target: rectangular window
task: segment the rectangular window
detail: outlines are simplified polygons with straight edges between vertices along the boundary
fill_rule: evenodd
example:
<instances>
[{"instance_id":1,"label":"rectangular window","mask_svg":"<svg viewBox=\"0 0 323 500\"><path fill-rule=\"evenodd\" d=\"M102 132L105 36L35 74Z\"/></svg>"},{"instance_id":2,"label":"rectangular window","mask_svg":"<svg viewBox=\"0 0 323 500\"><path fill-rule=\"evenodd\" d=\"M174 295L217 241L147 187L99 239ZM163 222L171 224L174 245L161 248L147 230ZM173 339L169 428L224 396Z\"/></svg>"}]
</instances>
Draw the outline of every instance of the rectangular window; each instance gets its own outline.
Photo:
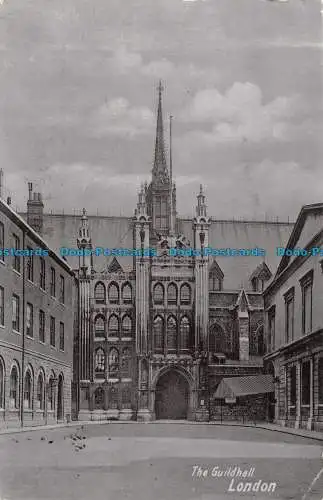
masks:
<instances>
[{"instance_id":1,"label":"rectangular window","mask_svg":"<svg viewBox=\"0 0 323 500\"><path fill-rule=\"evenodd\" d=\"M310 384L310 375L311 365L310 361L307 361L302 364L301 369L301 397L302 405L309 405L310 403L310 393L311 389Z\"/></svg>"},{"instance_id":2,"label":"rectangular window","mask_svg":"<svg viewBox=\"0 0 323 500\"><path fill-rule=\"evenodd\" d=\"M318 359L318 402L319 404L323 404L323 356Z\"/></svg>"},{"instance_id":3,"label":"rectangular window","mask_svg":"<svg viewBox=\"0 0 323 500\"><path fill-rule=\"evenodd\" d=\"M19 332L20 324L19 320L20 316L19 297L15 295L13 295L12 300L12 329Z\"/></svg>"},{"instance_id":4,"label":"rectangular window","mask_svg":"<svg viewBox=\"0 0 323 500\"><path fill-rule=\"evenodd\" d=\"M63 305L65 302L65 281L64 276L61 275L60 278L60 301Z\"/></svg>"},{"instance_id":5,"label":"rectangular window","mask_svg":"<svg viewBox=\"0 0 323 500\"><path fill-rule=\"evenodd\" d=\"M42 310L40 310L39 313L39 340L44 343L45 341L45 312Z\"/></svg>"},{"instance_id":6,"label":"rectangular window","mask_svg":"<svg viewBox=\"0 0 323 500\"><path fill-rule=\"evenodd\" d=\"M4 261L4 257L3 252L5 246L4 237L4 225L1 221L0 223L0 260L3 261Z\"/></svg>"},{"instance_id":7,"label":"rectangular window","mask_svg":"<svg viewBox=\"0 0 323 500\"><path fill-rule=\"evenodd\" d=\"M65 345L65 338L64 327L64 323L60 322L59 339L59 349L62 351L64 351Z\"/></svg>"},{"instance_id":8,"label":"rectangular window","mask_svg":"<svg viewBox=\"0 0 323 500\"><path fill-rule=\"evenodd\" d=\"M275 307L273 307L269 310L268 315L268 324L269 340L268 338L269 348L272 350L276 349L275 348Z\"/></svg>"},{"instance_id":9,"label":"rectangular window","mask_svg":"<svg viewBox=\"0 0 323 500\"><path fill-rule=\"evenodd\" d=\"M32 282L33 282L34 278L34 268L33 261L32 248L28 247L27 246L28 253L29 251L29 256L26 257L27 263L26 261L27 273L27 279Z\"/></svg>"},{"instance_id":10,"label":"rectangular window","mask_svg":"<svg viewBox=\"0 0 323 500\"><path fill-rule=\"evenodd\" d=\"M51 268L51 273L50 290L50 295L53 297L57 296L56 295L56 275L55 270L52 266Z\"/></svg>"},{"instance_id":11,"label":"rectangular window","mask_svg":"<svg viewBox=\"0 0 323 500\"><path fill-rule=\"evenodd\" d=\"M0 325L4 326L4 288L2 287L0 287Z\"/></svg>"},{"instance_id":12,"label":"rectangular window","mask_svg":"<svg viewBox=\"0 0 323 500\"><path fill-rule=\"evenodd\" d=\"M30 337L33 337L33 308L32 304L28 303L27 302L26 311L26 335Z\"/></svg>"},{"instance_id":13,"label":"rectangular window","mask_svg":"<svg viewBox=\"0 0 323 500\"><path fill-rule=\"evenodd\" d=\"M313 269L300 280L300 284L302 289L302 331L303 335L309 334L312 329L312 300L313 278Z\"/></svg>"},{"instance_id":14,"label":"rectangular window","mask_svg":"<svg viewBox=\"0 0 323 500\"><path fill-rule=\"evenodd\" d=\"M54 347L55 347L56 343L55 335L56 337L55 328L55 318L51 316L50 319L50 345Z\"/></svg>"},{"instance_id":15,"label":"rectangular window","mask_svg":"<svg viewBox=\"0 0 323 500\"><path fill-rule=\"evenodd\" d=\"M284 296L285 300L285 337L286 343L293 341L294 337L294 287L288 291Z\"/></svg>"},{"instance_id":16,"label":"rectangular window","mask_svg":"<svg viewBox=\"0 0 323 500\"><path fill-rule=\"evenodd\" d=\"M40 257L40 289L41 287L44 291L45 290L46 282L45 265L45 259L42 257Z\"/></svg>"},{"instance_id":17,"label":"rectangular window","mask_svg":"<svg viewBox=\"0 0 323 500\"><path fill-rule=\"evenodd\" d=\"M290 404L291 406L295 406L296 404L296 366L292 366L290 369Z\"/></svg>"},{"instance_id":18,"label":"rectangular window","mask_svg":"<svg viewBox=\"0 0 323 500\"><path fill-rule=\"evenodd\" d=\"M13 269L20 273L21 266L20 263L21 263L19 255L14 255L13 260ZM15 251L21 250L20 249L20 241L18 236L14 235L13 236L13 247Z\"/></svg>"}]
</instances>

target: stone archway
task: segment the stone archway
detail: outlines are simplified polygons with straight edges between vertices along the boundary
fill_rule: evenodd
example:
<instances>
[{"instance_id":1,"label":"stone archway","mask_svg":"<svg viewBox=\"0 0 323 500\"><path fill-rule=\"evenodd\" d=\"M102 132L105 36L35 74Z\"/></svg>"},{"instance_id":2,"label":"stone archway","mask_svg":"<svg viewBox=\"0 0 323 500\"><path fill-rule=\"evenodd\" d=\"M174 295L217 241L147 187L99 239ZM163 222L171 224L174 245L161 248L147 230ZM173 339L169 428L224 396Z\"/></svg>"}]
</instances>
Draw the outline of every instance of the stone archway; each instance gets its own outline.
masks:
<instances>
[{"instance_id":1,"label":"stone archway","mask_svg":"<svg viewBox=\"0 0 323 500\"><path fill-rule=\"evenodd\" d=\"M156 419L172 419L176 420L181 419L187 419L188 415L190 390L189 384L185 376L179 371L175 369L171 369L162 374L159 378L156 384L155 401L155 411Z\"/></svg>"}]
</instances>

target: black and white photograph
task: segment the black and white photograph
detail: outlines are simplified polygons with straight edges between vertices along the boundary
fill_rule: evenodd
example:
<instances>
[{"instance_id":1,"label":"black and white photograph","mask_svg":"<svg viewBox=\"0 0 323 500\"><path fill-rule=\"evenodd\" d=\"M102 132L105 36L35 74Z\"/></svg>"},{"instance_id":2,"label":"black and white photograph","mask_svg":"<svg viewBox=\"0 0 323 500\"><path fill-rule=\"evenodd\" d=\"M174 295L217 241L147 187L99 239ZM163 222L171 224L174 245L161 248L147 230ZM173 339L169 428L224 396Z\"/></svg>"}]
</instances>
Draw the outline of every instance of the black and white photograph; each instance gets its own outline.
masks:
<instances>
[{"instance_id":1,"label":"black and white photograph","mask_svg":"<svg viewBox=\"0 0 323 500\"><path fill-rule=\"evenodd\" d=\"M0 0L0 500L323 500L323 0Z\"/></svg>"}]
</instances>

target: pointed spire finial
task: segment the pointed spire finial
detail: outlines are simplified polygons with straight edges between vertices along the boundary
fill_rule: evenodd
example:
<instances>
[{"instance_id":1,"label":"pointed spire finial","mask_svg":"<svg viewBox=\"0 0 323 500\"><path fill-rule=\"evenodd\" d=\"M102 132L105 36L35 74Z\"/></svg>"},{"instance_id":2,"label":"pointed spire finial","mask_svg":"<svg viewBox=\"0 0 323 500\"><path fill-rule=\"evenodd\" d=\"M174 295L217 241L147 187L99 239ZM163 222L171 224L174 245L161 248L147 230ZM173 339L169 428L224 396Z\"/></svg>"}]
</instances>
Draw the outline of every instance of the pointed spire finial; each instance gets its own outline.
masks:
<instances>
[{"instance_id":1,"label":"pointed spire finial","mask_svg":"<svg viewBox=\"0 0 323 500\"><path fill-rule=\"evenodd\" d=\"M162 92L164 88L160 79L158 89L158 98L157 121L156 131L155 150L153 172L153 179L156 180L158 179L161 183L168 181L168 175L166 157L165 151L164 134L163 120L162 113Z\"/></svg>"}]
</instances>

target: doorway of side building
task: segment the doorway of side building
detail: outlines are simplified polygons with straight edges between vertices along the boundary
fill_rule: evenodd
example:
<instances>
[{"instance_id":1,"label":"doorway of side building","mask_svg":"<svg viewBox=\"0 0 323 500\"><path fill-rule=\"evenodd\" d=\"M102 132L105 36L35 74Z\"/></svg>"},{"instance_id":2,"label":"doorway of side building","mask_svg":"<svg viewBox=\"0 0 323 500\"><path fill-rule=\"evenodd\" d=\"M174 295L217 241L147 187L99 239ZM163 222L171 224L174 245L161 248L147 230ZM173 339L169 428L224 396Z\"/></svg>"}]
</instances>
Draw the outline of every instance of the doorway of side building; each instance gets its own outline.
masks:
<instances>
[{"instance_id":1,"label":"doorway of side building","mask_svg":"<svg viewBox=\"0 0 323 500\"><path fill-rule=\"evenodd\" d=\"M64 382L62 374L59 376L58 383L57 403L57 420L63 420L64 418Z\"/></svg>"},{"instance_id":2,"label":"doorway of side building","mask_svg":"<svg viewBox=\"0 0 323 500\"><path fill-rule=\"evenodd\" d=\"M156 419L173 419L171 420L187 419L189 402L189 384L185 377L179 372L175 370L171 370L160 376L156 386L155 401L155 409Z\"/></svg>"}]
</instances>

